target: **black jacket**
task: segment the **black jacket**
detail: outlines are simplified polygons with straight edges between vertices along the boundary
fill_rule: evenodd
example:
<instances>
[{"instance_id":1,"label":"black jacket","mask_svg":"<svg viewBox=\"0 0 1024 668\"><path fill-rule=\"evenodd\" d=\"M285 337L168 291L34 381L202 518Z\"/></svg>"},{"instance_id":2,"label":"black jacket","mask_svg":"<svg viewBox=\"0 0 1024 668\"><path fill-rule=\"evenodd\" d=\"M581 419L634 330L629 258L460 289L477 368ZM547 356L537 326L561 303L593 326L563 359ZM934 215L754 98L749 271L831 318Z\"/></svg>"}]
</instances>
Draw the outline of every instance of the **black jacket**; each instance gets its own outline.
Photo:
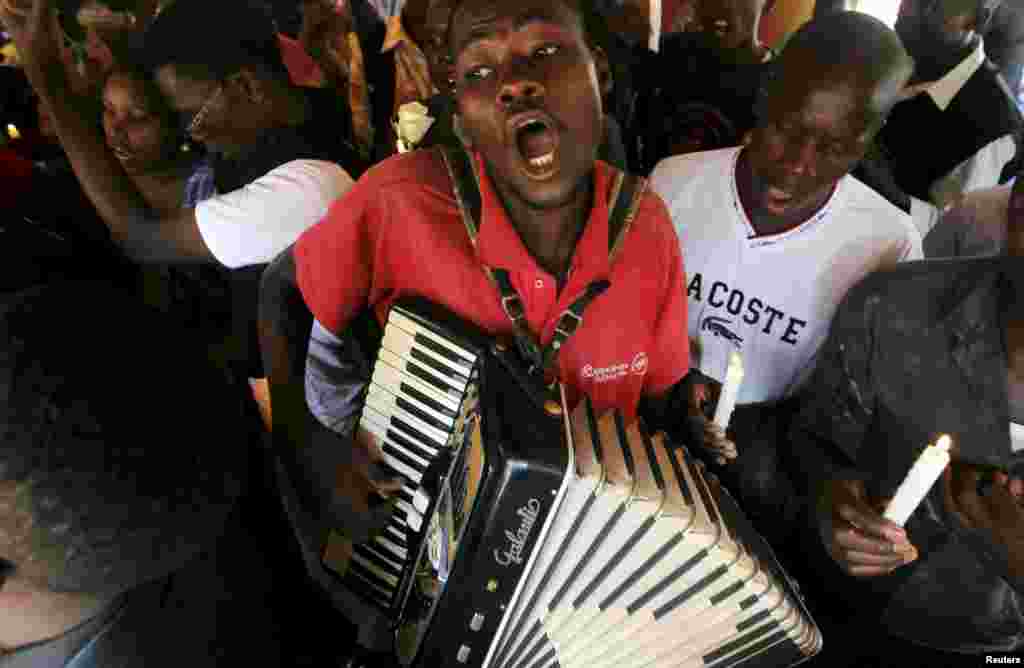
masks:
<instances>
[{"instance_id":1,"label":"black jacket","mask_svg":"<svg viewBox=\"0 0 1024 668\"><path fill-rule=\"evenodd\" d=\"M795 423L790 445L803 473L798 479L808 492L841 471L854 470L877 498L891 497L922 447L941 433L950 433L962 458L978 465L1018 471L1024 464L1024 453L1013 453L1010 446L1007 377L1001 318L1009 292L1007 272L1024 270L1024 260L1013 258L981 258L966 260L929 260L909 263L873 275L851 290L837 313L806 393L807 399ZM963 527L945 508L940 482L905 525L911 542L919 548L920 559L886 577L860 579L845 576L836 588L851 600L859 600L868 615L880 615L891 633L933 648L961 652L1013 651L1024 643L1024 585L1008 579L1006 557L984 532Z\"/></svg>"}]
</instances>

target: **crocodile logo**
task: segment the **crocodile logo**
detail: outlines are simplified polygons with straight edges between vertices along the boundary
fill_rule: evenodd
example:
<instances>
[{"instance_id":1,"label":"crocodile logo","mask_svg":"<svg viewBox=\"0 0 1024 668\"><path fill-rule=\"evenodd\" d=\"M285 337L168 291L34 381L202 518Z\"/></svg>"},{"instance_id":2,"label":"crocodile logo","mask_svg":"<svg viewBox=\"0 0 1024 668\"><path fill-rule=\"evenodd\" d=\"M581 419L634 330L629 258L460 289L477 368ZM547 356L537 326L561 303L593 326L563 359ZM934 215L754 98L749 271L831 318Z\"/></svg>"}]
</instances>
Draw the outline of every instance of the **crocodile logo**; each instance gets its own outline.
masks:
<instances>
[{"instance_id":1,"label":"crocodile logo","mask_svg":"<svg viewBox=\"0 0 1024 668\"><path fill-rule=\"evenodd\" d=\"M740 336L730 330L727 326L732 324L732 320L717 316L708 316L702 322L700 327L701 331L707 331L717 337L723 338L731 342L738 347L742 344L743 340Z\"/></svg>"}]
</instances>

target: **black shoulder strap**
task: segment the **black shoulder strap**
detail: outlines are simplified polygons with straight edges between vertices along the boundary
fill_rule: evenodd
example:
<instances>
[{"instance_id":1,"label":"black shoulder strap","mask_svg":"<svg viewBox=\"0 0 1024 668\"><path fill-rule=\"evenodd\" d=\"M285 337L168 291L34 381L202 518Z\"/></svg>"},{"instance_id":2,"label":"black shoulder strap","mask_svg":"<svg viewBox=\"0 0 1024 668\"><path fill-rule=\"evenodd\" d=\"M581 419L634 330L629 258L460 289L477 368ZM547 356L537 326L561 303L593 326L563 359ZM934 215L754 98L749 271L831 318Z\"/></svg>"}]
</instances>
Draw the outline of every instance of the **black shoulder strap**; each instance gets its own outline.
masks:
<instances>
[{"instance_id":1,"label":"black shoulder strap","mask_svg":"<svg viewBox=\"0 0 1024 668\"><path fill-rule=\"evenodd\" d=\"M450 176L455 196L469 237L474 247L479 231L482 203L479 184L471 157L467 151L451 146L441 146L441 150ZM615 179L609 199L610 206L608 228L609 258L610 264L614 262L634 219L647 186L647 179L615 170Z\"/></svg>"},{"instance_id":2,"label":"black shoulder strap","mask_svg":"<svg viewBox=\"0 0 1024 668\"><path fill-rule=\"evenodd\" d=\"M542 370L549 382L553 381L558 353L568 339L582 325L584 309L610 286L609 280L602 280L591 283L582 295L565 309L556 324L554 337L547 346L541 347L536 338L528 329L523 303L513 287L507 270L482 266L485 273L500 293L502 308L517 330L516 340L519 350L533 365L533 369ZM477 174L467 151L450 146L441 146L441 150L452 182L453 189L469 239L475 248L479 231L482 202ZM611 207L609 214L608 241L609 265L613 264L625 240L647 185L647 180L616 171L610 199Z\"/></svg>"}]
</instances>

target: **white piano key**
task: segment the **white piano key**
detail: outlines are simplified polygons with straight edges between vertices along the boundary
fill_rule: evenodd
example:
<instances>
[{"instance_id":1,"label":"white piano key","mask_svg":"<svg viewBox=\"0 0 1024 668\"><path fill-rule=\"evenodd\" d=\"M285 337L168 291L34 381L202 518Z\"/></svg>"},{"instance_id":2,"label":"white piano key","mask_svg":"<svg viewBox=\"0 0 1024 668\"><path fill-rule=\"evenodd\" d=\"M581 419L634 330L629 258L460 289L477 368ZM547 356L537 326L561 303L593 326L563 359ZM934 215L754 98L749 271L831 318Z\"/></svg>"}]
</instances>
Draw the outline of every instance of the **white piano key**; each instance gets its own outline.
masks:
<instances>
[{"instance_id":1,"label":"white piano key","mask_svg":"<svg viewBox=\"0 0 1024 668\"><path fill-rule=\"evenodd\" d=\"M400 328L388 327L381 346L404 358L409 358L414 350L435 360L468 379L472 371L472 364L464 360L455 361L448 357L415 340L415 335Z\"/></svg>"},{"instance_id":2,"label":"white piano key","mask_svg":"<svg viewBox=\"0 0 1024 668\"><path fill-rule=\"evenodd\" d=\"M413 505L421 514L425 514L431 501L431 497L426 491L418 487L413 496Z\"/></svg>"},{"instance_id":3,"label":"white piano key","mask_svg":"<svg viewBox=\"0 0 1024 668\"><path fill-rule=\"evenodd\" d=\"M447 339L436 334L429 329L418 324L413 320L405 316L397 309L392 308L390 312L389 317L389 324L393 324L398 327L408 332L415 334L421 334L456 354L471 364L477 359L474 354L455 343Z\"/></svg>"},{"instance_id":4,"label":"white piano key","mask_svg":"<svg viewBox=\"0 0 1024 668\"><path fill-rule=\"evenodd\" d=\"M387 584L393 589L397 589L399 585L399 579L392 574L386 571L378 565L355 550L352 556L352 561L359 564L362 567Z\"/></svg>"},{"instance_id":5,"label":"white piano key","mask_svg":"<svg viewBox=\"0 0 1024 668\"><path fill-rule=\"evenodd\" d=\"M372 384L369 389L368 394L375 394L385 399L390 398L398 408L398 400L400 399L415 409L420 411L429 418L436 421L442 426L433 425L438 429L442 429L446 432L450 432L454 426L455 417L439 412L436 408L421 401L416 396L399 391L397 393L376 384ZM402 410L410 410L403 405Z\"/></svg>"},{"instance_id":6,"label":"white piano key","mask_svg":"<svg viewBox=\"0 0 1024 668\"><path fill-rule=\"evenodd\" d=\"M444 376L421 362L401 358L387 349L380 349L377 364L387 364L404 373L418 378L434 386L437 390L445 393L457 399L461 399L466 385L465 381ZM414 365L427 375L422 379L410 369L409 365Z\"/></svg>"},{"instance_id":7,"label":"white piano key","mask_svg":"<svg viewBox=\"0 0 1024 668\"><path fill-rule=\"evenodd\" d=\"M361 550L365 552L370 553L389 564L399 572L403 572L406 564L404 558L398 555L386 548L381 546L376 540L371 540L370 542L357 546L356 550Z\"/></svg>"},{"instance_id":8,"label":"white piano key","mask_svg":"<svg viewBox=\"0 0 1024 668\"><path fill-rule=\"evenodd\" d=\"M413 387L454 412L458 412L460 403L457 399L414 376L405 373L388 364L375 364L371 382L387 389L393 393L398 394L403 383Z\"/></svg>"},{"instance_id":9,"label":"white piano key","mask_svg":"<svg viewBox=\"0 0 1024 668\"><path fill-rule=\"evenodd\" d=\"M393 395L388 395L382 392L372 392L373 387L368 394L365 407L372 408L384 417L390 419L397 418L401 419L418 431L428 437L440 447L446 445L449 434L426 423L395 404Z\"/></svg>"},{"instance_id":10,"label":"white piano key","mask_svg":"<svg viewBox=\"0 0 1024 668\"><path fill-rule=\"evenodd\" d=\"M401 560L403 564L407 557L407 549L392 541L387 533L383 533L371 541L389 551Z\"/></svg>"},{"instance_id":11,"label":"white piano key","mask_svg":"<svg viewBox=\"0 0 1024 668\"><path fill-rule=\"evenodd\" d=\"M430 454L432 459L440 453L439 447L436 443L418 438L392 426L390 419L383 416L371 408L365 408L359 427L374 435L380 440L382 448L384 443L389 443L405 451L407 447L388 434L389 430Z\"/></svg>"}]
</instances>

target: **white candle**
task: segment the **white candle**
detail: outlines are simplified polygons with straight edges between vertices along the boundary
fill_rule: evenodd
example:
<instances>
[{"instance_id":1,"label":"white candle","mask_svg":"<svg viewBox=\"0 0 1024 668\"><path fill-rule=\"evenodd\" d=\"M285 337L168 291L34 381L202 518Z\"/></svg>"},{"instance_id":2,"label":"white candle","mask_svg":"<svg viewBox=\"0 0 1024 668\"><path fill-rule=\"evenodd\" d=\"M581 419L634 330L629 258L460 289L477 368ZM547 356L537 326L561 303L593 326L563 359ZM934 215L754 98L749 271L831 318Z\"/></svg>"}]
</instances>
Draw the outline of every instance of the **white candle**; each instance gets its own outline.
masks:
<instances>
[{"instance_id":1,"label":"white candle","mask_svg":"<svg viewBox=\"0 0 1024 668\"><path fill-rule=\"evenodd\" d=\"M949 449L952 441L948 435L942 435L935 445L928 445L920 455L897 490L895 495L888 505L884 513L886 519L902 526L928 493L950 461Z\"/></svg>"},{"instance_id":2,"label":"white candle","mask_svg":"<svg viewBox=\"0 0 1024 668\"><path fill-rule=\"evenodd\" d=\"M713 420L723 431L727 429L737 400L739 390L744 374L742 356L738 351L730 352L725 380L722 387L716 407Z\"/></svg>"}]
</instances>

